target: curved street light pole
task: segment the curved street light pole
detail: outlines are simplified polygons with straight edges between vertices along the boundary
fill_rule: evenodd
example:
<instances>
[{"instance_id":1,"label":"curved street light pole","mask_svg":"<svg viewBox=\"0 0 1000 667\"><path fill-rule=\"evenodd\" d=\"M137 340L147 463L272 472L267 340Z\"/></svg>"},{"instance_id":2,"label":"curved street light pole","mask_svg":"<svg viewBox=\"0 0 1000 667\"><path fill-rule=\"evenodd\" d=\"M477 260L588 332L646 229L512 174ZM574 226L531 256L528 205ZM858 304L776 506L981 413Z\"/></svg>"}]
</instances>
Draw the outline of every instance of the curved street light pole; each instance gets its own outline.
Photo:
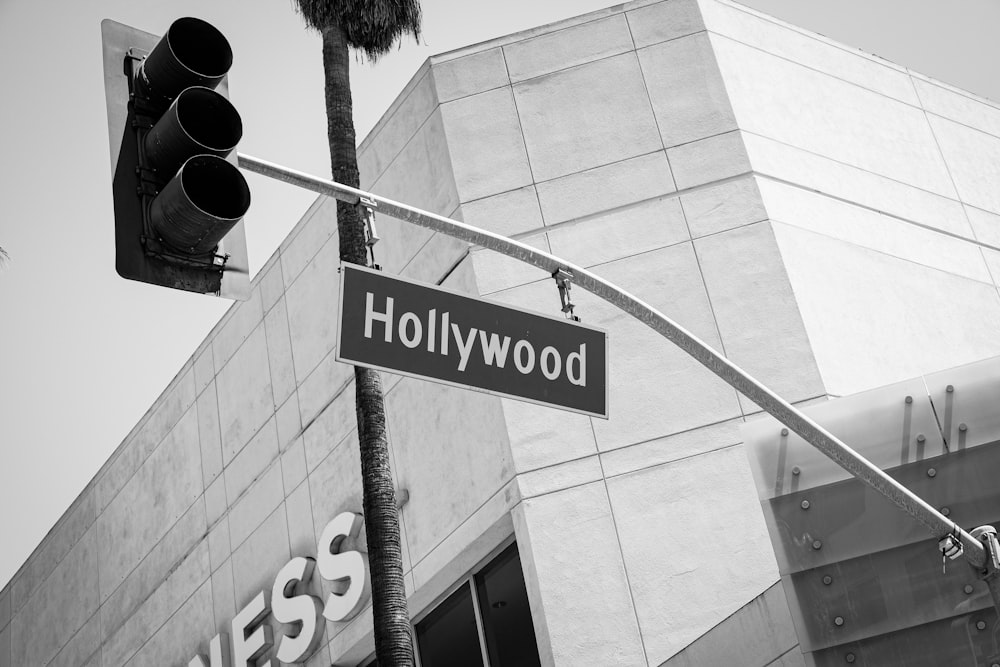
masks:
<instances>
[{"instance_id":1,"label":"curved street light pole","mask_svg":"<svg viewBox=\"0 0 1000 667\"><path fill-rule=\"evenodd\" d=\"M381 213L505 255L536 267L551 275L562 269L572 274L572 282L636 318L667 339L850 473L921 523L939 540L951 537L962 544L964 557L974 568L983 573L996 609L1000 614L1000 580L997 576L998 568L988 552L997 551L995 533L976 531L983 542L964 530L803 413L677 323L636 297L581 267L512 239L370 193L239 153L238 158L240 168L352 204L374 204ZM993 539L994 548L990 548L988 539Z\"/></svg>"}]
</instances>

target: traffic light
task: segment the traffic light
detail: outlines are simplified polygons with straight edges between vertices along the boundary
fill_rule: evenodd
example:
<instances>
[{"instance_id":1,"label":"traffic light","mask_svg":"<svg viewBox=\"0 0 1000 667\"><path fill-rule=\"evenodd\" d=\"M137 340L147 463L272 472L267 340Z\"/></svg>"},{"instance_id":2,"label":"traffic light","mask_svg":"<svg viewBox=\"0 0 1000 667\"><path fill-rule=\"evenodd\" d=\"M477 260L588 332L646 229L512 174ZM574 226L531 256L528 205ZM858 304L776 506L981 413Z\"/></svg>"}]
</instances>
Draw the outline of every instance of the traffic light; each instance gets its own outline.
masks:
<instances>
[{"instance_id":1,"label":"traffic light","mask_svg":"<svg viewBox=\"0 0 1000 667\"><path fill-rule=\"evenodd\" d=\"M908 667L914 665L1000 665L1000 625L986 585L964 558L944 561L937 540L922 525L770 417L745 425L744 438L790 611L806 664L822 667L851 664L855 667ZM1000 486L996 482L1000 452L1000 358L994 358L808 407L805 412L851 447L966 530L1000 521Z\"/></svg>"},{"instance_id":2,"label":"traffic light","mask_svg":"<svg viewBox=\"0 0 1000 667\"><path fill-rule=\"evenodd\" d=\"M106 94L112 169L117 272L124 278L190 291L214 294L242 300L250 295L245 235L242 220L250 204L250 190L236 163L235 148L243 133L239 114L227 98L226 76L233 61L231 46L219 30L201 19L186 17L173 22L162 39L111 20L102 21Z\"/></svg>"}]
</instances>

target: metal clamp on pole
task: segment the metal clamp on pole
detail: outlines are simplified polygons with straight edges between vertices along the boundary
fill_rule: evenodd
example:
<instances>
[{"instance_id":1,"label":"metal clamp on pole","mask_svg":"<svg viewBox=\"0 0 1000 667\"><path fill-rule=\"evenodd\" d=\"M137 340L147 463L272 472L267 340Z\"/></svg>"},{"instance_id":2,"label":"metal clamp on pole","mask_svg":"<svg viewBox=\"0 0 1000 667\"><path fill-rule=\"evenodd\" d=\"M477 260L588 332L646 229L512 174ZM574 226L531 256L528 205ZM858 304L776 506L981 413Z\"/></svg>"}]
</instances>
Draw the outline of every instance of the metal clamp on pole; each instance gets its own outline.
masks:
<instances>
[{"instance_id":1,"label":"metal clamp on pole","mask_svg":"<svg viewBox=\"0 0 1000 667\"><path fill-rule=\"evenodd\" d=\"M946 565L947 559L953 560L962 556L964 552L964 547L960 540L960 536L954 533L943 537L938 543L938 547L942 555L942 567L943 575L946 571Z\"/></svg>"},{"instance_id":2,"label":"metal clamp on pole","mask_svg":"<svg viewBox=\"0 0 1000 667\"><path fill-rule=\"evenodd\" d=\"M360 197L356 205L359 216L361 217L364 225L365 241L370 257L370 266L381 271L381 267L375 262L374 249L374 245L378 243L380 239L377 233L375 222L375 210L378 204L375 200L367 197Z\"/></svg>"},{"instance_id":3,"label":"metal clamp on pole","mask_svg":"<svg viewBox=\"0 0 1000 667\"><path fill-rule=\"evenodd\" d=\"M575 305L571 301L570 291L573 274L569 271L563 268L557 268L551 275L556 281L561 303L561 312L566 313L567 318L577 322L581 321L579 317L574 314Z\"/></svg>"},{"instance_id":4,"label":"metal clamp on pole","mask_svg":"<svg viewBox=\"0 0 1000 667\"><path fill-rule=\"evenodd\" d=\"M985 564L981 569L977 568L980 578L985 581L989 589L995 607L1000 613L1000 543L997 538L997 529L989 525L984 525L970 531L971 535L982 543L986 554Z\"/></svg>"}]
</instances>

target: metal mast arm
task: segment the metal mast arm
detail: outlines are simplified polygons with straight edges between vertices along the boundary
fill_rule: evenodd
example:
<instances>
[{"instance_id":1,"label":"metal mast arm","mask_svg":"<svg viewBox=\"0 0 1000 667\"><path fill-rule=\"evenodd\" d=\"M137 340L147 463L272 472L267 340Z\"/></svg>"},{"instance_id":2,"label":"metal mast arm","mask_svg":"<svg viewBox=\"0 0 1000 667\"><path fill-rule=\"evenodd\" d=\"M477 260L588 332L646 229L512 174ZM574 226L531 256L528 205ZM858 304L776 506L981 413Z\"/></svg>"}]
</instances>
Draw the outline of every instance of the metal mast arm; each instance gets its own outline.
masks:
<instances>
[{"instance_id":1,"label":"metal mast arm","mask_svg":"<svg viewBox=\"0 0 1000 667\"><path fill-rule=\"evenodd\" d=\"M574 283L636 318L672 342L723 380L864 483L888 499L927 528L938 540L951 534L962 543L966 560L980 570L985 567L987 558L982 543L797 409L677 323L639 299L581 267L512 239L366 192L248 156L239 153L238 160L241 168L355 205L363 198L376 202L381 213L508 256L539 268L549 275L562 268L572 272Z\"/></svg>"}]
</instances>

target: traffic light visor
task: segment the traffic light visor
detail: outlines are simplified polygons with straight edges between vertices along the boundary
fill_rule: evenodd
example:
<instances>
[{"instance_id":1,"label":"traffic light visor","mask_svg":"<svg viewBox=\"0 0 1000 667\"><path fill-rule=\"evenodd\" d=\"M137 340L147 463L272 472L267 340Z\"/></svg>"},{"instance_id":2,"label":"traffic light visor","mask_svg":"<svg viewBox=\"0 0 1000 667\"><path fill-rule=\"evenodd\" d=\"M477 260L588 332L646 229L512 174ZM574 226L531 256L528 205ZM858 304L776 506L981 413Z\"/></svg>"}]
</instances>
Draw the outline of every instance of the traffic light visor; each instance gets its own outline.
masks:
<instances>
[{"instance_id":1,"label":"traffic light visor","mask_svg":"<svg viewBox=\"0 0 1000 667\"><path fill-rule=\"evenodd\" d=\"M141 94L164 107L183 90L191 86L217 87L232 66L233 56L229 43L219 30L201 19L186 17L175 20L141 65L136 77L136 84Z\"/></svg>"}]
</instances>

